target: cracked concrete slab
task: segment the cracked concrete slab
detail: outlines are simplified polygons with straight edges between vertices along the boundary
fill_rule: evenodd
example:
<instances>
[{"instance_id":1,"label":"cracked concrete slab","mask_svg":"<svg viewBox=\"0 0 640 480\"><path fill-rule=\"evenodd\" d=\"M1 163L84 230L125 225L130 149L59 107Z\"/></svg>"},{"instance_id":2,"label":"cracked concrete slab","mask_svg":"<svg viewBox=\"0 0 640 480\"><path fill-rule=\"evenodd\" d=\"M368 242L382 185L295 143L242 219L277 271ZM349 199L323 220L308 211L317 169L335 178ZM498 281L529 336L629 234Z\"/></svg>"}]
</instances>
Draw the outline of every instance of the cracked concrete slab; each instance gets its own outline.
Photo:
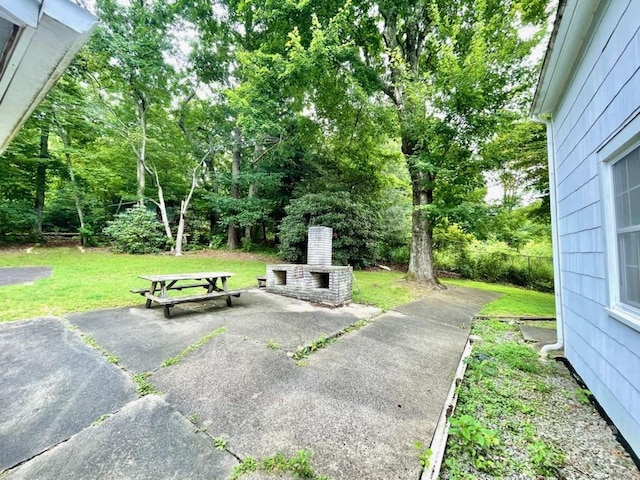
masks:
<instances>
[{"instance_id":1,"label":"cracked concrete slab","mask_svg":"<svg viewBox=\"0 0 640 480\"><path fill-rule=\"evenodd\" d=\"M255 430L258 420L269 405L280 402L288 386L302 373L299 367L281 351L272 350L263 344L227 333L215 337L177 364L159 370L150 377L150 381L164 394L167 401L175 405L185 415L197 415L212 436L225 438L230 442L229 449L239 455L247 452L235 452L233 446L233 436L239 431L249 432L258 437L269 435L269 428Z\"/></svg>"},{"instance_id":2,"label":"cracked concrete slab","mask_svg":"<svg viewBox=\"0 0 640 480\"><path fill-rule=\"evenodd\" d=\"M379 317L375 322L349 334L311 356L307 367L298 367L281 352L268 349L263 345L228 334L216 338L177 365L159 371L151 379L166 396L167 400L183 412L194 412L203 420L213 434L228 439L228 449L241 456L249 455L260 458L280 452L292 457L300 448L313 451L312 462L318 473L330 476L334 480L360 478L387 480L417 478L421 469L413 443L419 440L428 445L432 436L468 336L468 330L443 323L440 317L433 318L426 302L411 307L412 315L392 311ZM454 299L452 305L459 308L466 320L479 308Z\"/></svg>"},{"instance_id":3,"label":"cracked concrete slab","mask_svg":"<svg viewBox=\"0 0 640 480\"><path fill-rule=\"evenodd\" d=\"M246 295L246 302L238 308L234 307L227 314L227 331L232 334L245 335L266 344L270 340L276 343L285 351L294 351L299 347L322 336L328 337L361 320L370 318L380 313L380 309L368 306L355 304L346 307L334 308L319 307L299 300L283 301L281 296L260 292L252 292Z\"/></svg>"},{"instance_id":4,"label":"cracked concrete slab","mask_svg":"<svg viewBox=\"0 0 640 480\"><path fill-rule=\"evenodd\" d=\"M0 286L12 285L17 284L34 282L36 280L50 277L52 273L52 267L44 266L46 267L0 267Z\"/></svg>"},{"instance_id":5,"label":"cracked concrete slab","mask_svg":"<svg viewBox=\"0 0 640 480\"><path fill-rule=\"evenodd\" d=\"M28 479L55 480L125 479L130 480L155 478L162 479L226 479L238 462L232 455L215 449L212 439L203 433L196 431L192 424L158 396L150 395L129 404L99 425L86 429L66 442L59 445L9 473L6 478L13 480Z\"/></svg>"},{"instance_id":6,"label":"cracked concrete slab","mask_svg":"<svg viewBox=\"0 0 640 480\"><path fill-rule=\"evenodd\" d=\"M237 461L233 455L215 450L211 439L222 437L233 454L261 458L281 452L289 458L304 449L313 451L311 463L317 473L336 480L365 478L376 480L418 478L420 467L413 442L429 443L467 339L470 320L486 294L456 287L378 316L374 322L347 334L310 356L306 367L299 367L284 351L267 348L268 338L289 349L376 314L379 310L355 305L347 308L326 309L301 301L260 292L250 292L235 300L233 307L206 304L182 310L171 319L164 319L161 309L129 308L69 315L69 321L121 358L121 364L136 371L150 371L223 324L227 329L171 366L156 370L149 379L164 395L138 399L129 377L54 319L0 324L0 375L16 374L14 390L4 391L5 377L1 376L0 406L24 397L32 401L7 412L0 408L0 438L10 438L27 427L21 445L33 449L6 463L11 466L31 458L9 472L8 478L227 478ZM195 414L208 434L198 433L185 417ZM61 411L83 417L79 424L54 416ZM121 409L98 426L86 428L101 415ZM105 398L115 398L113 409L95 408ZM60 380L55 368L61 364L69 382ZM105 372L94 373L87 365L101 365ZM54 437L38 445L42 432ZM9 451L0 441L0 471L2 456ZM113 391L120 382L124 384L123 395ZM270 478L257 471L247 478ZM44 423L54 418L50 431ZM34 413L42 419L31 423ZM82 378L88 385L73 383Z\"/></svg>"},{"instance_id":7,"label":"cracked concrete slab","mask_svg":"<svg viewBox=\"0 0 640 480\"><path fill-rule=\"evenodd\" d=\"M133 307L85 312L66 316L67 321L79 328L81 332L92 337L106 350L118 356L120 364L129 370L136 372L148 372L160 367L163 361L178 354L204 336L225 324L226 318L219 314L204 314L176 316L170 319L165 319L161 308L147 309L143 307Z\"/></svg>"},{"instance_id":8,"label":"cracked concrete slab","mask_svg":"<svg viewBox=\"0 0 640 480\"><path fill-rule=\"evenodd\" d=\"M535 342L541 345L548 344L554 344L557 340L557 333L555 328L546 328L538 327L527 325L520 325L520 329L523 335L524 340L530 342Z\"/></svg>"},{"instance_id":9,"label":"cracked concrete slab","mask_svg":"<svg viewBox=\"0 0 640 480\"><path fill-rule=\"evenodd\" d=\"M103 414L113 412L137 397L134 384L124 372L110 363L96 350L84 344L78 334L69 330L55 317L0 324L0 456L0 471L16 465L68 438L89 425Z\"/></svg>"},{"instance_id":10,"label":"cracked concrete slab","mask_svg":"<svg viewBox=\"0 0 640 480\"><path fill-rule=\"evenodd\" d=\"M291 350L322 335L328 336L364 318L368 318L380 311L372 307L355 305L338 309L321 308L298 300L282 301L283 297L257 291L244 293L239 299L233 298L234 306L229 309L223 299L216 305L211 302L199 306L189 314L185 310L169 319L164 318L161 308L146 309L142 306L138 307L103 310L67 315L66 319L83 333L92 337L105 349L119 357L119 363L130 371L143 372L156 370L165 360L178 354L204 336L222 326L226 326L230 333L249 336L266 344L271 339L283 348Z\"/></svg>"},{"instance_id":11,"label":"cracked concrete slab","mask_svg":"<svg viewBox=\"0 0 640 480\"><path fill-rule=\"evenodd\" d=\"M425 316L431 321L458 327L469 328L474 314L485 304L499 297L500 293L476 290L468 288L448 285L447 290L430 292L430 294L421 300L397 307L393 310L410 315L419 316Z\"/></svg>"}]
</instances>

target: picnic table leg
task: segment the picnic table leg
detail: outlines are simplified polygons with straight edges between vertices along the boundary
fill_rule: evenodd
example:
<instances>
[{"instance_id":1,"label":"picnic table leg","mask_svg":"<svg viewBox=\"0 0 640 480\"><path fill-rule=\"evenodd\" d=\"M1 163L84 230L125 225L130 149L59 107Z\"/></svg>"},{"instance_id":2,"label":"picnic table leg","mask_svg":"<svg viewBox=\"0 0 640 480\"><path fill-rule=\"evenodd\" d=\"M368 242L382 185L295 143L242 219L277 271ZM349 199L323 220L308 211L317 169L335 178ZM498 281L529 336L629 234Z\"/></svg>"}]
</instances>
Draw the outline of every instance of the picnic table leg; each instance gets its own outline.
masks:
<instances>
[{"instance_id":1,"label":"picnic table leg","mask_svg":"<svg viewBox=\"0 0 640 480\"><path fill-rule=\"evenodd\" d=\"M165 305L163 306L164 310L164 317L168 319L170 318L170 307L169 305Z\"/></svg>"},{"instance_id":2,"label":"picnic table leg","mask_svg":"<svg viewBox=\"0 0 640 480\"><path fill-rule=\"evenodd\" d=\"M151 295L155 295L156 285L157 287L157 282L152 282L150 290ZM152 301L151 299L147 299L145 304L145 308L150 308L152 303Z\"/></svg>"},{"instance_id":3,"label":"picnic table leg","mask_svg":"<svg viewBox=\"0 0 640 480\"><path fill-rule=\"evenodd\" d=\"M161 289L160 287L161 292L160 297L162 298L166 298L167 296L167 290L165 281L161 281L160 283Z\"/></svg>"},{"instance_id":4,"label":"picnic table leg","mask_svg":"<svg viewBox=\"0 0 640 480\"><path fill-rule=\"evenodd\" d=\"M226 277L222 277L221 279L222 283L222 290L225 291L227 290L227 279Z\"/></svg>"},{"instance_id":5,"label":"picnic table leg","mask_svg":"<svg viewBox=\"0 0 640 480\"><path fill-rule=\"evenodd\" d=\"M226 302L228 307L231 307L232 306L231 295L228 295L226 298Z\"/></svg>"}]
</instances>

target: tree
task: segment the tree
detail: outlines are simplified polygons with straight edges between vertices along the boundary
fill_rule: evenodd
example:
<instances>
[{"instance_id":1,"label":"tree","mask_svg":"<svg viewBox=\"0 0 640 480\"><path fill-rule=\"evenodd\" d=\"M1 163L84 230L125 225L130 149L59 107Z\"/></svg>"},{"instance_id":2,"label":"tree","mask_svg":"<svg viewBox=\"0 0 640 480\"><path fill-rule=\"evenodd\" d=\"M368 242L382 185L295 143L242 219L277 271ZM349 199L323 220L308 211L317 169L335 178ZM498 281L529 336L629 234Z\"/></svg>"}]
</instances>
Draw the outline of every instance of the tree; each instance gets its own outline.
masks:
<instances>
[{"instance_id":1,"label":"tree","mask_svg":"<svg viewBox=\"0 0 640 480\"><path fill-rule=\"evenodd\" d=\"M483 157L496 169L501 178L512 184L510 189L505 188L507 199L506 203L513 207L514 196L518 196L526 191L536 193L541 200L540 206L532 212L544 219L549 220L549 181L547 161L547 154L546 131L544 125L520 118L516 118L505 123L493 139L484 146L482 153Z\"/></svg>"},{"instance_id":2,"label":"tree","mask_svg":"<svg viewBox=\"0 0 640 480\"><path fill-rule=\"evenodd\" d=\"M154 169L149 166L147 156L148 128L148 117L153 106L166 104L170 97L167 93L168 81L172 69L163 56L172 49L169 34L173 10L166 2L159 0L130 0L127 5L115 0L97 0L97 7L103 26L99 34L93 36L92 48L96 56L101 55L95 65L100 67L94 78L98 94L111 118L111 125L129 144L136 158L137 195L140 205L145 201L146 174L154 175ZM129 122L132 115L134 122Z\"/></svg>"},{"instance_id":3,"label":"tree","mask_svg":"<svg viewBox=\"0 0 640 480\"><path fill-rule=\"evenodd\" d=\"M545 17L546 0L528 2L496 0L353 1L349 2L325 2L318 4L285 2L262 10L250 9L254 24L260 24L258 31L269 37L268 46L282 45L285 31L289 76L304 77L309 84L314 108L330 116L341 110L322 107L330 98L328 85L351 85L351 90L345 93L357 104L362 102L386 104L395 112L395 121L403 155L410 175L413 196L412 243L409 276L423 283L437 284L432 259L432 229L442 214L437 199L439 195L453 199L477 188L482 182L481 173L485 166L477 154L479 147L490 135L497 121L494 114L507 104L517 102L533 80L531 70L523 61L540 38L522 39L518 30L524 24L541 25ZM282 24L287 15L295 19L296 26ZM297 9L294 15L286 10Z\"/></svg>"}]
</instances>

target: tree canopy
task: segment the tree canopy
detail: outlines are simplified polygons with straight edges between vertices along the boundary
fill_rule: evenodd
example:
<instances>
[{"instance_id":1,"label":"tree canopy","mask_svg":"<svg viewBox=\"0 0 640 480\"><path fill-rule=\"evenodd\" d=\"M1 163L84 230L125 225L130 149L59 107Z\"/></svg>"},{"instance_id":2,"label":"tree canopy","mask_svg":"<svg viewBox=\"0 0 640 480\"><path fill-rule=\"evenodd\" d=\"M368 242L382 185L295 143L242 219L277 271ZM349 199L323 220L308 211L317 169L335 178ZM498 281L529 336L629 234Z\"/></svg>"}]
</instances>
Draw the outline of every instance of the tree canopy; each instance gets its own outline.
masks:
<instances>
[{"instance_id":1,"label":"tree canopy","mask_svg":"<svg viewBox=\"0 0 640 480\"><path fill-rule=\"evenodd\" d=\"M520 183L545 198L549 180L545 177L544 132L534 124L522 121L536 72L529 55L545 33L547 0L290 1L253 3L242 0L128 0L96 0L96 10L102 26L0 160L0 216L7 217L2 235L55 229L82 231L88 241L97 239L108 222L136 204L156 213L168 246L181 254L182 243L234 247L284 240L284 252L301 240L293 233L320 214L338 223L359 223L348 228L362 244L343 260L362 265L380 260L389 245L410 248L408 275L422 283L437 284L433 260L434 229L453 224L480 238L488 236L485 219L500 217L485 201L487 172L496 171L505 190L500 209L522 208ZM517 227L506 227L505 239Z\"/></svg>"}]
</instances>

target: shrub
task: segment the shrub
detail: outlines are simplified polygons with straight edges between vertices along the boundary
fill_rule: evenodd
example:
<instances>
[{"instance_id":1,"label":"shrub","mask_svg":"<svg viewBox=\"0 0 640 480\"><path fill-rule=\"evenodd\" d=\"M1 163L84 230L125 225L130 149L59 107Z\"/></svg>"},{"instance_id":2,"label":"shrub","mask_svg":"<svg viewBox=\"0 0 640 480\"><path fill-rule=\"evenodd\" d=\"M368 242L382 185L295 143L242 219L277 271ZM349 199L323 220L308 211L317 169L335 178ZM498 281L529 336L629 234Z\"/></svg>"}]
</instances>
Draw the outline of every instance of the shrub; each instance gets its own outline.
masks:
<instances>
[{"instance_id":1,"label":"shrub","mask_svg":"<svg viewBox=\"0 0 640 480\"><path fill-rule=\"evenodd\" d=\"M167 239L164 233L162 223L157 220L156 216L153 212L149 211L143 206L138 205L133 208L125 212L118 215L114 220L110 221L102 232L113 241L113 249L115 252L136 254L155 253L163 251L167 243Z\"/></svg>"},{"instance_id":2,"label":"shrub","mask_svg":"<svg viewBox=\"0 0 640 480\"><path fill-rule=\"evenodd\" d=\"M368 266L375 263L375 244L378 236L376 215L373 211L363 204L356 202L347 192L340 192L325 195L309 194L291 201L290 205L285 208L287 215L283 220L280 227L281 255L286 261L302 263L306 263L307 230L309 226L325 226L333 228L334 235L333 246L333 263L337 265L345 265L349 264L358 267Z\"/></svg>"},{"instance_id":3,"label":"shrub","mask_svg":"<svg viewBox=\"0 0 640 480\"><path fill-rule=\"evenodd\" d=\"M34 229L36 225L36 217L32 203L25 200L8 200L0 199L0 235L5 235L15 233L28 233Z\"/></svg>"},{"instance_id":4,"label":"shrub","mask_svg":"<svg viewBox=\"0 0 640 480\"><path fill-rule=\"evenodd\" d=\"M516 254L511 250L502 249L499 244L476 244L477 251L464 248L438 250L434 252L435 269L459 274L462 278L498 283L504 283L531 288L543 292L553 292L554 287L553 276L553 266L550 256L532 256Z\"/></svg>"}]
</instances>

